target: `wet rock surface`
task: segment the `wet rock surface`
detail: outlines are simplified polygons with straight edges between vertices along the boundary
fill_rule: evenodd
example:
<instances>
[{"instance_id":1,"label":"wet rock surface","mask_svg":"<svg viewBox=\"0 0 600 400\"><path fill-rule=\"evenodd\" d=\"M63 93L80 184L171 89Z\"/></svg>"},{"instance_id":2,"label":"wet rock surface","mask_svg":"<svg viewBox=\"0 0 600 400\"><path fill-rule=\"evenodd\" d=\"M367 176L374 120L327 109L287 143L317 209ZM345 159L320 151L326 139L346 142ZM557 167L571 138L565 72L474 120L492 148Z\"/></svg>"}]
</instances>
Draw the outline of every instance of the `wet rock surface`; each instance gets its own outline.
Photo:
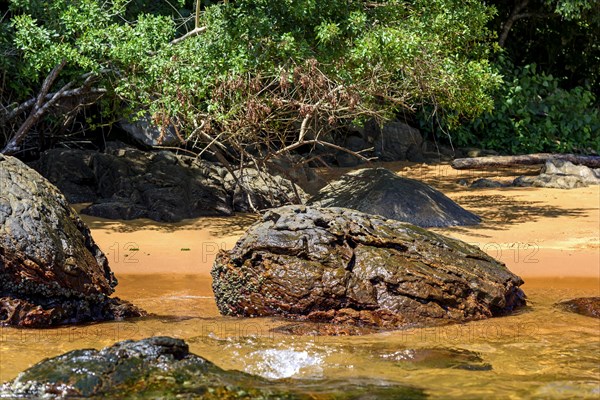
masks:
<instances>
[{"instance_id":1,"label":"wet rock surface","mask_svg":"<svg viewBox=\"0 0 600 400\"><path fill-rule=\"evenodd\" d=\"M308 321L391 329L413 326L429 326L487 318L505 314L525 303L523 291L519 288L523 281L498 262L474 246L424 230L412 225L348 209L288 206L267 211L245 234L231 251L221 251L217 256L212 270L213 288L219 310L225 315L248 316L279 316Z\"/></svg>"},{"instance_id":2,"label":"wet rock surface","mask_svg":"<svg viewBox=\"0 0 600 400\"><path fill-rule=\"evenodd\" d=\"M411 179L401 177L384 168L368 168L351 172L330 183L306 203L309 205L319 207L339 207L348 208L406 222L423 227L438 227L462 225L473 225L481 222L479 217L461 207L442 193L421 182Z\"/></svg>"},{"instance_id":3,"label":"wet rock surface","mask_svg":"<svg viewBox=\"0 0 600 400\"><path fill-rule=\"evenodd\" d=\"M586 316L596 318L600 318L600 297L584 297L582 298L577 298L563 301L557 304L557 306L567 311L572 312Z\"/></svg>"},{"instance_id":4,"label":"wet rock surface","mask_svg":"<svg viewBox=\"0 0 600 400\"><path fill-rule=\"evenodd\" d=\"M31 327L41 327L69 323L117 319L145 314L129 302L109 298L118 282L109 268L106 257L94 242L88 228L69 205L60 191L36 172L15 158L0 155L0 325L11 325Z\"/></svg>"},{"instance_id":5,"label":"wet rock surface","mask_svg":"<svg viewBox=\"0 0 600 400\"><path fill-rule=\"evenodd\" d=\"M492 366L484 361L478 353L461 349L431 348L419 348L415 349L403 349L392 351L383 351L376 349L371 350L382 360L392 363L396 366L406 370L429 369L459 369L471 371L488 371L492 370Z\"/></svg>"},{"instance_id":6,"label":"wet rock surface","mask_svg":"<svg viewBox=\"0 0 600 400\"><path fill-rule=\"evenodd\" d=\"M580 165L575 165L569 161L557 160L548 160L542 170L539 176L523 176L516 178L513 182L513 186L522 187L540 187L547 188L570 189L600 184L600 169L595 169Z\"/></svg>"},{"instance_id":7,"label":"wet rock surface","mask_svg":"<svg viewBox=\"0 0 600 400\"><path fill-rule=\"evenodd\" d=\"M0 397L39 398L43 397L130 398L238 399L370 399L374 398L395 399L420 399L425 397L421 390L402 385L380 386L358 381L353 384L348 382L333 382L271 381L241 372L224 370L201 357L189 352L188 346L183 340L167 337L154 337L137 341L123 341L99 351L91 349L77 350L40 362L22 373L16 378L0 387Z\"/></svg>"},{"instance_id":8,"label":"wet rock surface","mask_svg":"<svg viewBox=\"0 0 600 400\"><path fill-rule=\"evenodd\" d=\"M190 157L177 155L166 151L146 152L122 146L112 145L103 153L91 151L63 149L53 149L43 153L39 161L31 164L62 191L70 202L94 202L81 213L111 219L126 219L147 218L158 221L172 222L203 216L213 216L230 215L234 212L244 212L300 202L306 197L301 188L294 188L290 181L282 177L258 172L252 169L237 172L235 177L224 168L212 163Z\"/></svg>"}]
</instances>

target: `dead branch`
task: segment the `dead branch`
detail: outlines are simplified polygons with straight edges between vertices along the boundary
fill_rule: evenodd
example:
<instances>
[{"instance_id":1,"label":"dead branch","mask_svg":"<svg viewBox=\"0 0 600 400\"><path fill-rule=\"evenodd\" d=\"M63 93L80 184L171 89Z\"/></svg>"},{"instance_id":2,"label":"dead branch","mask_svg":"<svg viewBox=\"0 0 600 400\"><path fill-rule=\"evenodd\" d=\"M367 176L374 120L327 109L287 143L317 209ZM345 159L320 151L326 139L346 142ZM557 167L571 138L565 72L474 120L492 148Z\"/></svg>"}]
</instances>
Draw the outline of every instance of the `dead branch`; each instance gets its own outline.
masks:
<instances>
[{"instance_id":1,"label":"dead branch","mask_svg":"<svg viewBox=\"0 0 600 400\"><path fill-rule=\"evenodd\" d=\"M206 31L208 27L204 26L201 26L203 27L197 27L190 31L184 35L171 41L170 43L171 45L175 45L193 36L196 36Z\"/></svg>"},{"instance_id":2,"label":"dead branch","mask_svg":"<svg viewBox=\"0 0 600 400\"><path fill-rule=\"evenodd\" d=\"M274 155L278 155L289 152L305 145L320 145L342 151L354 156L355 157L364 161L369 162L374 160L377 158L368 158L359 153L364 152L370 150L368 149L362 150L358 152L353 151L341 146L332 143L317 139L300 141L299 141L285 147L274 153Z\"/></svg>"},{"instance_id":3,"label":"dead branch","mask_svg":"<svg viewBox=\"0 0 600 400\"><path fill-rule=\"evenodd\" d=\"M13 136L8 141L0 153L7 154L14 154L33 126L46 114L49 109L57 104L59 100L69 97L75 97L89 95L96 95L100 96L106 93L106 89L98 88L91 88L91 85L97 76L95 73L86 73L80 77L85 79L82 85L78 88L72 89L76 81L70 81L57 91L53 93L49 93L51 87L66 64L66 60L63 60L53 68L44 81L37 97L29 100L16 107L5 116L5 121L9 121L27 110L31 109L30 113Z\"/></svg>"}]
</instances>

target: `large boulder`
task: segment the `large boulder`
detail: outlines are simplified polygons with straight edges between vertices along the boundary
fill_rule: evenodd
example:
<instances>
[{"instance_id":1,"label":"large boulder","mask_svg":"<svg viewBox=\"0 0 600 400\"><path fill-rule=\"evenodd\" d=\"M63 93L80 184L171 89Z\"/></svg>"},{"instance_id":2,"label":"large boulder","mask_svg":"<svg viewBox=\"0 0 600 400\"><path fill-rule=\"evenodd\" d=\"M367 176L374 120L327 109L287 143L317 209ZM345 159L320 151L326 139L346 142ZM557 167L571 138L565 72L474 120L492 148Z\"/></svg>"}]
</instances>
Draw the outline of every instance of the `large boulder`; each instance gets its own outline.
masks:
<instances>
[{"instance_id":1,"label":"large boulder","mask_svg":"<svg viewBox=\"0 0 600 400\"><path fill-rule=\"evenodd\" d=\"M397 121L390 121L381 126L376 121L369 121L364 128L364 135L373 143L374 153L381 161L399 161L406 160L419 162L423 161L422 148L423 142L423 138L419 130L403 122Z\"/></svg>"},{"instance_id":2,"label":"large boulder","mask_svg":"<svg viewBox=\"0 0 600 400\"><path fill-rule=\"evenodd\" d=\"M460 225L472 225L477 224L481 221L479 217L461 207L442 193L419 181L401 177L384 168L367 168L351 172L332 182L320 190L318 194L309 200L306 204L319 207L339 207L348 208L406 222L423 227L440 227Z\"/></svg>"},{"instance_id":3,"label":"large boulder","mask_svg":"<svg viewBox=\"0 0 600 400\"><path fill-rule=\"evenodd\" d=\"M524 282L507 269L504 264L493 259L476 247L408 224L347 209L335 208L323 209L301 206L287 206L265 212L261 220L252 225L231 251L221 251L217 256L212 270L213 288L218 308L222 314L240 316L281 316L319 322L380 327L389 329L410 326L423 326L482 319L505 314L525 303L523 291L518 287Z\"/></svg>"},{"instance_id":4,"label":"large boulder","mask_svg":"<svg viewBox=\"0 0 600 400\"><path fill-rule=\"evenodd\" d=\"M144 313L132 305L117 298L110 298L117 281L109 268L107 259L92 238L89 230L70 206L60 191L32 169L13 157L0 155L0 325L11 325L33 327L43 327L60 324L102 320L119 319L130 316L139 316Z\"/></svg>"},{"instance_id":5,"label":"large boulder","mask_svg":"<svg viewBox=\"0 0 600 400\"><path fill-rule=\"evenodd\" d=\"M304 382L300 385L295 385L288 380L281 382L268 380L237 371L226 371L207 360L190 352L187 344L183 340L166 337L153 337L137 341L123 341L101 350L88 349L71 351L60 356L42 361L22 373L16 378L0 387L0 398L59 398L144 399L205 399L209 400L236 399L292 400L297 399L338 399L342 400L379 398L388 399L425 399L424 391L409 386L395 385L378 386L370 384L354 385L350 382Z\"/></svg>"},{"instance_id":6,"label":"large boulder","mask_svg":"<svg viewBox=\"0 0 600 400\"><path fill-rule=\"evenodd\" d=\"M158 221L174 222L189 218L229 215L236 211L243 212L272 207L302 201L306 196L302 190L296 187L287 179L265 173L260 174L254 169L249 168L237 173L236 178L221 166L191 157L176 155L168 151L146 152L131 148L110 146L105 153L78 150L54 149L45 152L32 166L64 192L69 202L94 202L81 212L85 214L112 219L126 219L147 218Z\"/></svg>"},{"instance_id":7,"label":"large boulder","mask_svg":"<svg viewBox=\"0 0 600 400\"><path fill-rule=\"evenodd\" d=\"M542 169L540 175L534 176L523 176L516 178L513 182L513 186L528 187L542 187L547 188L570 189L600 184L600 168L595 169L582 165L575 165L569 161L561 160L548 160Z\"/></svg>"}]
</instances>

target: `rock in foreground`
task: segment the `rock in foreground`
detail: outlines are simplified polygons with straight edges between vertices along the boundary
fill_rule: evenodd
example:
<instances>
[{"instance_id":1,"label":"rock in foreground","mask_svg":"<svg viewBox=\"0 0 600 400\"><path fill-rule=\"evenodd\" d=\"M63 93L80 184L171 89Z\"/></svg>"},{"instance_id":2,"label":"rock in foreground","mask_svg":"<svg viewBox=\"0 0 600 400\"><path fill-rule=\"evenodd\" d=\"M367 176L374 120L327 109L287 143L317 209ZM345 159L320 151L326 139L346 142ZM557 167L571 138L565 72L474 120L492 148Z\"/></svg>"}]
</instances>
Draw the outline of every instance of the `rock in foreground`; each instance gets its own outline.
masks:
<instances>
[{"instance_id":1,"label":"rock in foreground","mask_svg":"<svg viewBox=\"0 0 600 400\"><path fill-rule=\"evenodd\" d=\"M189 399L361 399L381 398L386 399L424 399L422 390L401 386L382 386L367 385L356 387L346 384L343 391L319 382L294 385L287 382L277 383L237 371L226 371L197 355L189 353L188 345L182 340L166 337L154 337L137 341L124 341L101 350L76 350L51 359L44 360L22 373L14 380L0 387L0 397L38 398L59 397L162 399L182 398Z\"/></svg>"},{"instance_id":2,"label":"rock in foreground","mask_svg":"<svg viewBox=\"0 0 600 400\"><path fill-rule=\"evenodd\" d=\"M577 298L560 302L558 305L562 309L589 317L600 318L600 297L585 297L581 298Z\"/></svg>"},{"instance_id":3,"label":"rock in foreground","mask_svg":"<svg viewBox=\"0 0 600 400\"><path fill-rule=\"evenodd\" d=\"M390 329L412 326L422 326L481 319L505 314L525 303L523 291L519 288L523 281L498 262L474 246L424 230L409 224L351 210L338 208L323 209L300 206L286 206L266 212L261 219L250 228L231 251L222 251L218 254L212 271L214 292L219 310L225 315L248 316L282 316L304 320L379 327Z\"/></svg>"},{"instance_id":4,"label":"rock in foreground","mask_svg":"<svg viewBox=\"0 0 600 400\"><path fill-rule=\"evenodd\" d=\"M332 182L322 189L316 196L309 200L308 205L320 207L342 207L378 215L424 227L440 227L462 225L473 225L481 222L479 217L461 207L442 193L421 182L411 179L401 177L384 168L368 168L351 172Z\"/></svg>"},{"instance_id":5,"label":"rock in foreground","mask_svg":"<svg viewBox=\"0 0 600 400\"><path fill-rule=\"evenodd\" d=\"M114 291L117 281L110 270L106 257L94 242L88 229L58 190L40 175L15 158L0 155L0 325L10 325L32 327L44 327L68 323L117 319L145 314L130 303L109 297Z\"/></svg>"}]
</instances>

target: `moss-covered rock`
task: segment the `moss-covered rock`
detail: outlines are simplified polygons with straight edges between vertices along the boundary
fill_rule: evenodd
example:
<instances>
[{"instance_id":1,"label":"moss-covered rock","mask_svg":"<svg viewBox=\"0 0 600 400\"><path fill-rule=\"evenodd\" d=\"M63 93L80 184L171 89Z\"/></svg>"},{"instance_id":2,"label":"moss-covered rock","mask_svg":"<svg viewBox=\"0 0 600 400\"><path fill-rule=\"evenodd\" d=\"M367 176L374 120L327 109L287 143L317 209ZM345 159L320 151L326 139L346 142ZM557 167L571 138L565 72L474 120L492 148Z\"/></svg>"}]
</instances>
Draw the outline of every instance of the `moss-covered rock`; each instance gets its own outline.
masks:
<instances>
[{"instance_id":1,"label":"moss-covered rock","mask_svg":"<svg viewBox=\"0 0 600 400\"><path fill-rule=\"evenodd\" d=\"M197 355L189 353L187 344L182 340L166 337L153 337L137 341L124 341L101 350L75 350L54 358L42 361L22 373L16 378L0 387L0 397L37 398L57 397L129 399L208 399L212 400L243 399L340 399L421 399L425 397L420 389L399 385L374 385L367 382L359 383L319 381L271 381L237 371L226 371Z\"/></svg>"}]
</instances>

